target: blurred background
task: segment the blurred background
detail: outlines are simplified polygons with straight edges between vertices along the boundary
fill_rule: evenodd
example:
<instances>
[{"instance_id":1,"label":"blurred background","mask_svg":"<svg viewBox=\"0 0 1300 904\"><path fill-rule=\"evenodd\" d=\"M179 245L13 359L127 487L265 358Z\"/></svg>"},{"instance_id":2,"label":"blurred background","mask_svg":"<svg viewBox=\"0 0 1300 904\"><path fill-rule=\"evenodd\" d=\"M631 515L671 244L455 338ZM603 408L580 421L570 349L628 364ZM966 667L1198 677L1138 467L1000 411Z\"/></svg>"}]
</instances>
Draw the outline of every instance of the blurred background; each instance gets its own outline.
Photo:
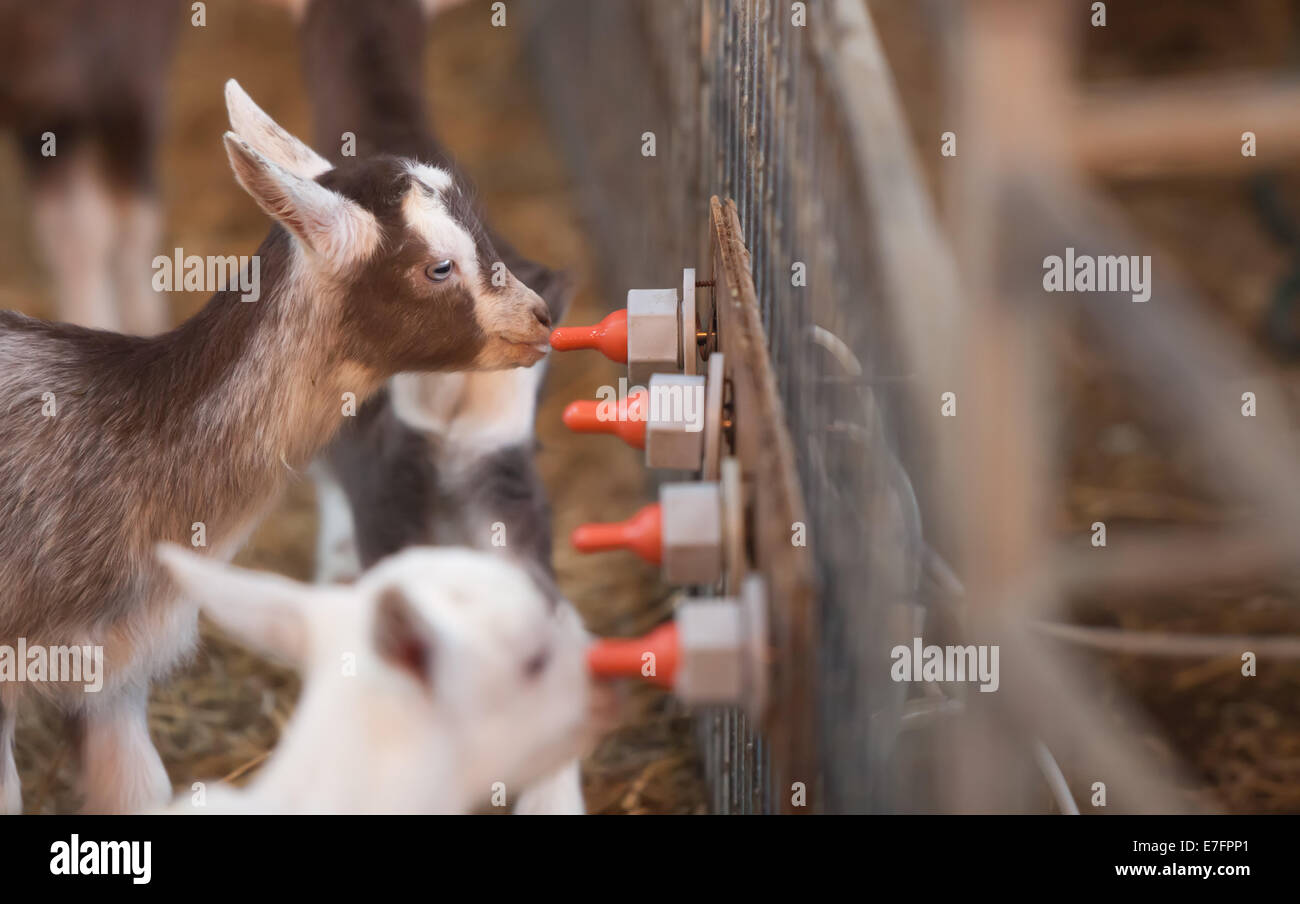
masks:
<instances>
[{"instance_id":1,"label":"blurred background","mask_svg":"<svg viewBox=\"0 0 1300 904\"><path fill-rule=\"evenodd\" d=\"M580 288L567 322L595 322L633 289L676 284L683 266L705 267L708 194L737 197L796 448L823 588L817 713L823 810L1054 810L1034 742L1043 736L1083 811L1097 776L1095 762L1030 717L985 713L973 740L942 724L900 728L918 709L885 680L898 595L933 637L970 635L953 581L989 564L954 525L928 426L909 410L917 338L892 308L939 263L923 258L911 284L882 284L891 225L930 217L957 252L954 306L981 292L969 271L971 182L939 153L941 133L956 129L961 155L998 147L978 134L1023 109L972 91L954 47L976 6L1018 7L1013 1L870 0L866 4L888 68L863 85L897 93L900 121L876 120L871 142L853 131L846 37L827 33L844 0L807 2L808 30L791 27L793 4L771 0L511 0L507 27L492 27L490 4L471 0L440 13L429 28L427 80L433 126L477 185L492 223L530 258L572 272ZM1217 342L1249 351L1253 368L1221 384L1230 402L1257 374L1270 381L1268 424L1289 438L1296 413L1300 247L1300 165L1290 152L1241 163L1239 135L1251 122L1226 130L1227 166L1094 167L1082 180L1133 229L1111 253L1154 254L1157 274L1178 273ZM1101 744L1116 736L1172 789L1160 805L1248 813L1300 812L1300 669L1288 655L1262 656L1257 678L1243 679L1235 651L1154 652L1094 640L1049 641L1049 658L1069 661ZM1040 516L1024 555L1043 538L1086 546L1091 524L1105 521L1113 545L1149 530L1229 531L1270 513L1222 488L1202 435L1173 423L1087 318L1073 311L1037 334L1052 365L1050 422L1019 422L1016 430L1054 435L1049 461L1030 464L1051 476L1051 489L1030 502ZM258 0L209 2L203 28L178 15L167 62L158 142L159 253L253 254L269 224L231 177L219 137L227 126L221 85L232 76L291 133L313 135L293 21L282 7ZM1114 0L1105 27L1089 26L1092 3L1046 0L1068 23L1068 78L1083 93L1188 75L1210 86L1250 75L1289 85L1300 70L1300 3L1295 0ZM617 379L618 368L593 354L554 355L538 420L541 466L554 503L557 573L596 634L639 634L669 615L673 601L652 570L628 554L579 561L565 539L579 522L622 519L653 494L639 455L611 439L573 436L559 425L563 405ZM770 788L716 790L733 764L719 737L743 760L764 744L743 725L696 721L666 694L629 688L622 722L585 764L588 809L601 813L687 813L768 808ZM273 746L298 694L295 679L205 628L205 643L192 665L153 693L151 728L174 784L249 777ZM1300 590L1287 557L1244 558L1234 574L1180 582L1114 582L1055 593L1056 623L1166 637L1300 636ZM39 249L20 134L0 154L0 306L53 316L55 290ZM30 812L73 809L73 756L56 713L35 708L21 714L16 753ZM312 574L316 510L304 476L236 561L306 579ZM994 803L945 789L943 775L981 755L1022 779ZM982 515L992 536L1021 517L999 478L990 477ZM876 529L883 494L892 512L904 496L923 524L899 540ZM914 169L862 175L866 151L897 141ZM207 298L177 292L167 299L173 321L192 315ZM809 262L809 295L785 287L792 259ZM1050 149L1061 117L1026 130L1026 141ZM815 325L851 348L859 374L846 380L843 356ZM867 189L912 181L919 192L886 198ZM924 196L934 215L891 208ZM644 131L658 136L656 157L642 156ZM891 564L862 576L882 549ZM1024 50L1028 81L1041 62ZM1201 558L1232 557L1210 544ZM914 565L902 592L891 582ZM1002 740L979 741L992 724Z\"/></svg>"},{"instance_id":2,"label":"blurred background","mask_svg":"<svg viewBox=\"0 0 1300 904\"><path fill-rule=\"evenodd\" d=\"M1097 727L1127 737L1173 790L1162 806L1246 813L1295 812L1300 806L1300 676L1293 646L1276 650L1253 678L1241 677L1241 643L1187 653L1202 637L1294 638L1300 628L1293 534L1272 558L1254 558L1248 541L1234 551L1210 538L1286 529L1267 504L1240 491L1228 475L1240 468L1200 428L1174 414L1179 397L1199 406L1198 387L1152 352L1147 374L1124 355L1094 318L1072 312L1040 335L1055 372L1041 389L1050 396L1038 430L1055 438L1051 497L1041 502L1042 525L1057 540L1085 548L1075 581L1063 580L1056 618L1097 630L1088 639L1049 648L1051 656L1077 656L1078 675L1103 710ZM1157 304L1177 286L1187 289L1186 308L1204 321L1198 344L1187 342L1175 321L1149 328L1171 337L1174 357L1212 381L1205 395L1222 402L1229 444L1243 450L1268 447L1294 470L1290 449L1298 409L1294 225L1300 212L1300 157L1288 137L1300 120L1293 93L1300 70L1300 5L1290 0L1124 0L1104 4L1105 26L1095 26L1096 3L1052 1L1044 30L1060 42L1049 46L1078 96L1051 97L1058 110L1026 128L1029 144L1073 143L1086 186L1126 230L1102 238L1106 252L1153 255ZM945 62L944 47L955 56L953 19L979 4L874 0L870 4L926 184L952 237L962 186L937 152L939 135L948 129L997 128L1007 113L976 94L960 96L978 63ZM1110 550L1127 538L1192 537L1187 546L1144 547L1131 580L1088 582L1093 568L1085 539L1096 521L1107 524ZM1093 812L1082 753L1052 746L1082 812ZM1272 435L1256 431L1239 416L1242 390L1268 385ZM1012 55L1021 36L1007 30L1008 80L1033 83L1053 65L1030 57L1020 68ZM1147 334L1120 295L1097 306L1123 330ZM1240 156L1242 132L1259 129L1273 145L1254 159ZM1131 139L1105 162L1086 151L1106 144L1108 128ZM1114 98L1132 103L1123 120L1083 114ZM1012 202L1005 220L1040 227ZM1137 656L1119 637L1151 639ZM1029 278L1042 278L1037 247L1027 265ZM1037 294L1030 303L1054 305L1062 297ZM1011 224L1005 233L1026 244L1024 231ZM1233 364L1208 360L1231 349Z\"/></svg>"}]
</instances>

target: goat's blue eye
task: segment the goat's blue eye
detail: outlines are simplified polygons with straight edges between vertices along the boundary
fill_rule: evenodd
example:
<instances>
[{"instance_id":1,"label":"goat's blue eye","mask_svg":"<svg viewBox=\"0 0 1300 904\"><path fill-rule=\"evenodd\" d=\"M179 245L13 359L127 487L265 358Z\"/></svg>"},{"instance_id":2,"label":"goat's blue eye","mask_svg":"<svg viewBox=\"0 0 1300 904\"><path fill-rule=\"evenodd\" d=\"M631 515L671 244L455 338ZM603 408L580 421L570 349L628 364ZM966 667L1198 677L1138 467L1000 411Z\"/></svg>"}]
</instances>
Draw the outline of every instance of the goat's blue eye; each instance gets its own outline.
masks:
<instances>
[{"instance_id":1,"label":"goat's blue eye","mask_svg":"<svg viewBox=\"0 0 1300 904\"><path fill-rule=\"evenodd\" d=\"M454 265L451 260L445 260L426 268L426 274L432 281L442 281L447 279L453 271Z\"/></svg>"}]
</instances>

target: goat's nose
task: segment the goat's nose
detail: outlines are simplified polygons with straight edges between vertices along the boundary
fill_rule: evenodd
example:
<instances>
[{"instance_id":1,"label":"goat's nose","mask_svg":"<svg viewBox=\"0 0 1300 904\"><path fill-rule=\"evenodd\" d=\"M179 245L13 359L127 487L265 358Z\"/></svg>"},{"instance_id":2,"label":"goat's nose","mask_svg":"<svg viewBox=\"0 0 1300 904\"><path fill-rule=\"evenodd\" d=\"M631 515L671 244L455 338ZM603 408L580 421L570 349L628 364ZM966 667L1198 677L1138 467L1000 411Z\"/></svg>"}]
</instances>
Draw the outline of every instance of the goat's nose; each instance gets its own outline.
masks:
<instances>
[{"instance_id":1,"label":"goat's nose","mask_svg":"<svg viewBox=\"0 0 1300 904\"><path fill-rule=\"evenodd\" d=\"M534 315L542 327L549 329L551 326L551 319L549 310L544 303L540 302L534 306Z\"/></svg>"}]
</instances>

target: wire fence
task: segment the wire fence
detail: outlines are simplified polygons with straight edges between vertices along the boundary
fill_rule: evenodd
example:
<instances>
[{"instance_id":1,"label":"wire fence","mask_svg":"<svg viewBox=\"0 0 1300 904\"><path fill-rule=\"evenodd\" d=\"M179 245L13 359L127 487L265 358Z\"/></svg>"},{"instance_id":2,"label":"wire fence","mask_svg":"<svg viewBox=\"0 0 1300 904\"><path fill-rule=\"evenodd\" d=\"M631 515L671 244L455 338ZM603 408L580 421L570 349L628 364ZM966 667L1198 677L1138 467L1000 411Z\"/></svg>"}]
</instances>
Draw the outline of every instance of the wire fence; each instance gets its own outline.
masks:
<instances>
[{"instance_id":1,"label":"wire fence","mask_svg":"<svg viewBox=\"0 0 1300 904\"><path fill-rule=\"evenodd\" d=\"M1080 174L1129 167L1224 170L1244 165L1233 141L1243 115L1283 153L1300 145L1294 121L1295 88L1254 77L1208 91L1201 85L1132 83L1096 96L1076 86L1070 23L1087 22L1086 5L1025 0L930 0L925 5L947 79L944 100L963 151L948 164L944 241L923 185L890 74L862 0L661 0L612 3L569 0L537 7L533 46L556 126L580 177L613 286L672 285L679 269L708 259L706 201L713 194L735 199L807 504L819 588L816 698L777 704L816 707L816 774L806 778L810 808L828 812L1076 810L1054 750L1067 752L1077 791L1107 787L1116 808L1140 812L1200 809L1179 764L1152 760L1146 721L1100 685L1072 647L1200 658L1245 650L1291 660L1300 648L1293 636L1186 636L1061 624L1070 594L1121 591L1139 607L1154 589L1284 571L1300 528L1300 455L1285 416L1243 424L1238 399L1248 373L1251 393L1284 408L1285 394L1247 344L1221 330L1163 259L1157 306L1135 305L1117 291L1044 298L1043 265L1054 253L1135 254L1144 244ZM1061 494L1060 365L1046 352L1066 325L1086 324L1136 394L1153 401L1169 434L1212 465L1213 492L1252 516L1216 532L1166 526L1133 532L1103 555L1054 528L1050 513ZM736 712L702 715L703 744L717 812L789 811L786 787L775 788L767 743ZM923 634L1000 647L1005 670L998 694L889 681L892 647ZM961 417L943 418L938 400L961 398Z\"/></svg>"},{"instance_id":2,"label":"wire fence","mask_svg":"<svg viewBox=\"0 0 1300 904\"><path fill-rule=\"evenodd\" d=\"M671 285L674 271L707 261L707 202L712 194L735 200L809 508L809 538L818 562L823 644L811 661L820 662L821 774L795 777L822 791L816 809L856 811L891 807L885 771L901 715L901 693L871 676L887 675L886 647L876 641L912 609L921 553L918 507L897 454L905 429L893 420L893 394L907 379L891 351L874 254L876 225L866 204L838 98L824 64L832 49L825 17L802 16L793 4L760 0L679 0L609 3L574 1L549 4L533 19L542 84L596 220L611 286ZM768 749L739 710L703 713L700 734L716 812L765 812L775 809ZM655 156L643 153L652 136Z\"/></svg>"}]
</instances>

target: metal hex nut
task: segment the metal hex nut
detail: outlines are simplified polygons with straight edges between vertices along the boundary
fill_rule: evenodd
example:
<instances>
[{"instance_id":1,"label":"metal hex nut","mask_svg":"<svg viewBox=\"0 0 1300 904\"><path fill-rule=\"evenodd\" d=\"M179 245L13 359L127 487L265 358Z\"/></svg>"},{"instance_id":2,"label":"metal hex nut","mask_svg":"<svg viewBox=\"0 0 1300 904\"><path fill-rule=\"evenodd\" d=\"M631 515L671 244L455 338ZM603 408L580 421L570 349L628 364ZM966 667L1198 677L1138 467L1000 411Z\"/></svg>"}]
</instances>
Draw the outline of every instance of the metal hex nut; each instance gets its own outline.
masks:
<instances>
[{"instance_id":1,"label":"metal hex nut","mask_svg":"<svg viewBox=\"0 0 1300 904\"><path fill-rule=\"evenodd\" d=\"M664 484L660 492L661 514L662 562L663 577L668 583L682 585L712 585L718 581L722 572L723 535L720 486L714 482Z\"/></svg>"},{"instance_id":2,"label":"metal hex nut","mask_svg":"<svg viewBox=\"0 0 1300 904\"><path fill-rule=\"evenodd\" d=\"M680 348L678 298L676 289L657 289L653 290L629 290L627 298L628 329L627 356L629 381L635 385L645 385L654 373L678 373L680 369L678 364Z\"/></svg>"},{"instance_id":3,"label":"metal hex nut","mask_svg":"<svg viewBox=\"0 0 1300 904\"><path fill-rule=\"evenodd\" d=\"M751 572L744 578L738 597L690 599L679 606L675 617L678 639L678 668L674 683L674 693L685 702L695 704L726 704L743 706L753 719L762 719L765 710L768 690L768 638L766 588L763 577Z\"/></svg>"},{"instance_id":4,"label":"metal hex nut","mask_svg":"<svg viewBox=\"0 0 1300 904\"><path fill-rule=\"evenodd\" d=\"M679 607L676 617L680 662L673 692L685 702L695 704L736 704L742 701L745 693L746 657L743 619L740 605L733 599L702 599L685 603Z\"/></svg>"},{"instance_id":5,"label":"metal hex nut","mask_svg":"<svg viewBox=\"0 0 1300 904\"><path fill-rule=\"evenodd\" d=\"M649 409L646 426L646 460L649 467L697 471L700 467L704 448L705 410L705 377L673 374L655 374L649 380Z\"/></svg>"}]
</instances>

